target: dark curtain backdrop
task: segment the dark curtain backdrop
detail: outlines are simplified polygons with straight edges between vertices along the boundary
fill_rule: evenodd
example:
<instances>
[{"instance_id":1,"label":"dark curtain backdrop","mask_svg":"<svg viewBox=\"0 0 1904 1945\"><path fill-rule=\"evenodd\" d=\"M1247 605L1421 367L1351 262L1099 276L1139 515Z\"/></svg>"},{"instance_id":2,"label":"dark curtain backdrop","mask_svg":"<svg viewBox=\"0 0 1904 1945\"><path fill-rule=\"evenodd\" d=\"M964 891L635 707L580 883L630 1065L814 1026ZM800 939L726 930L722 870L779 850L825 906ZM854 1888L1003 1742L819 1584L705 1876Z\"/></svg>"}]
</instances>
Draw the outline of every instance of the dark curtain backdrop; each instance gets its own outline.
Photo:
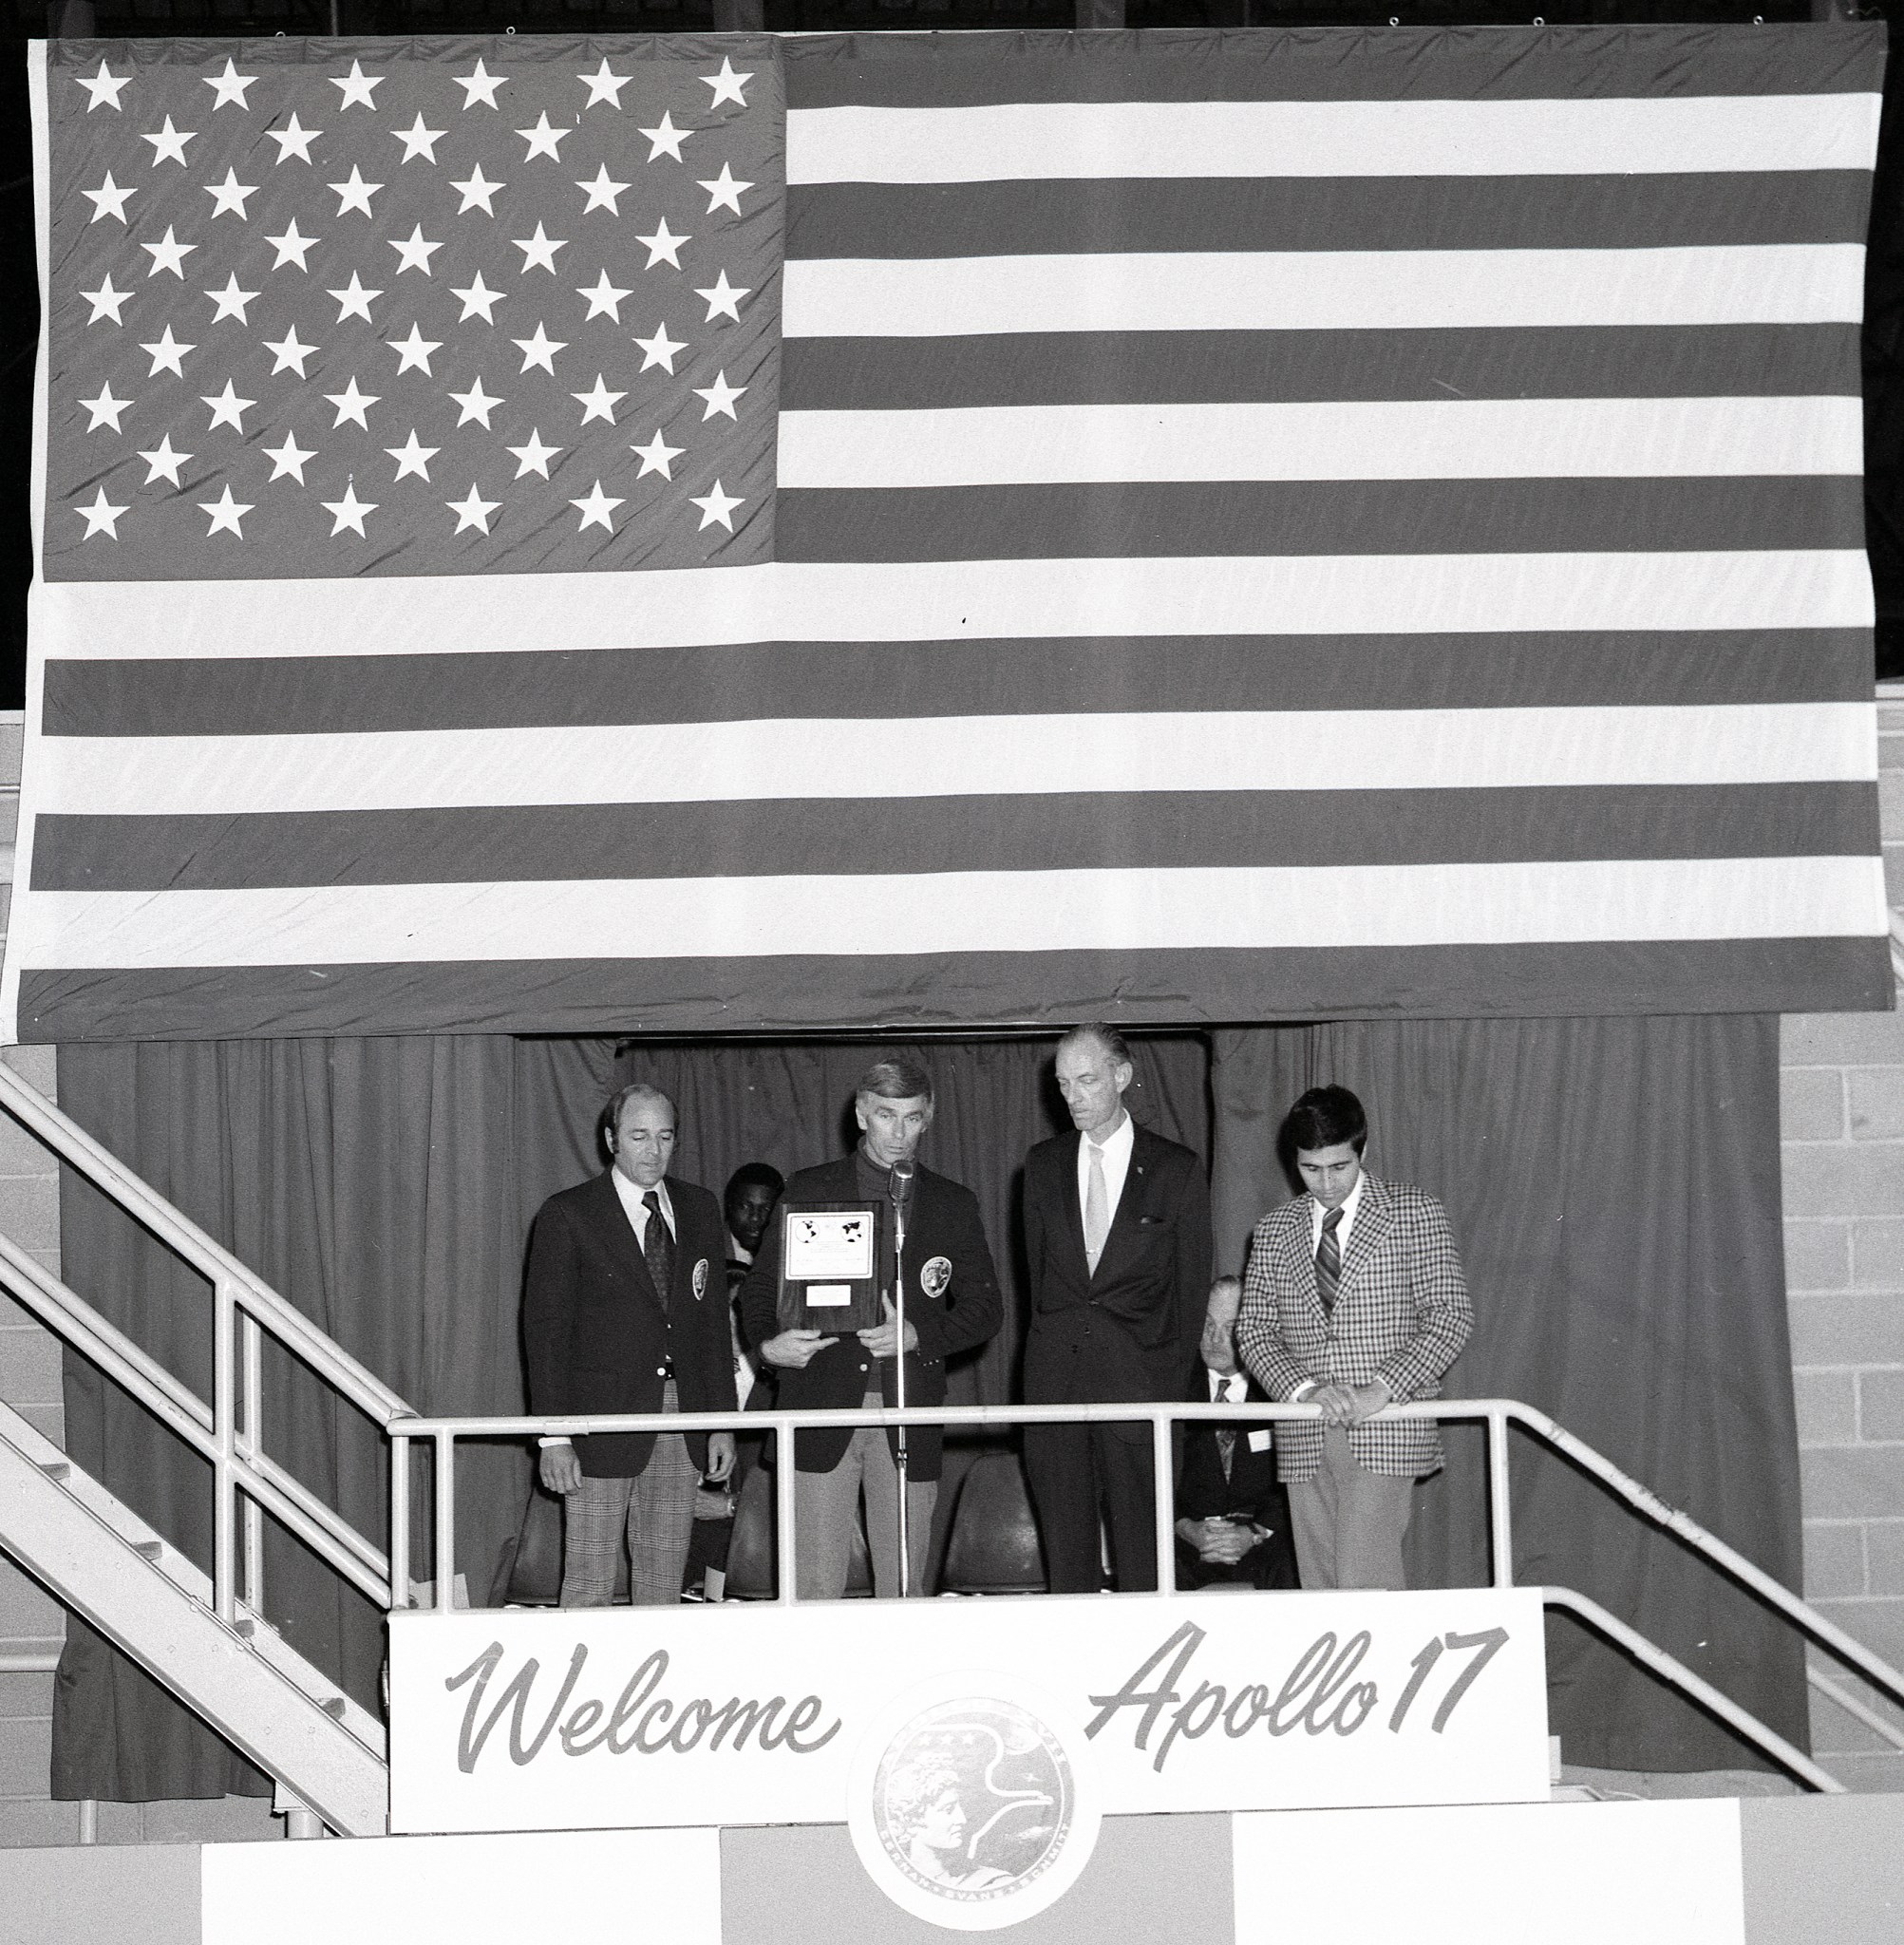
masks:
<instances>
[{"instance_id":1,"label":"dark curtain backdrop","mask_svg":"<svg viewBox=\"0 0 1904 1945\"><path fill-rule=\"evenodd\" d=\"M1305 1086L1335 1081L1354 1088L1370 1112L1372 1172L1420 1183L1446 1203L1474 1292L1477 1330L1446 1384L1447 1395L1518 1397L1543 1409L1795 1590L1801 1585L1799 1475L1782 1265L1776 1018L1713 1015L1586 1020L1362 1023L1217 1033L1213 1045L1218 1259L1240 1270L1254 1217L1289 1189L1273 1148L1281 1113ZM1518 1579L1571 1586L1595 1597L1800 1746L1807 1747L1805 1682L1798 1638L1697 1556L1631 1516L1572 1466L1516 1434L1513 1503ZM1569 1763L1684 1771L1757 1764L1743 1743L1564 1617L1548 1624L1553 1726ZM1476 1583L1486 1575L1485 1485L1480 1429L1448 1433L1449 1468L1419 1494L1408 1555L1416 1585Z\"/></svg>"},{"instance_id":2,"label":"dark curtain backdrop","mask_svg":"<svg viewBox=\"0 0 1904 1945\"><path fill-rule=\"evenodd\" d=\"M655 1079L680 1105L679 1173L719 1188L741 1160L766 1159L785 1172L847 1151L852 1084L875 1055L865 1042L644 1047L597 1039L399 1038L83 1046L60 1049L59 1092L66 1111L425 1414L508 1414L524 1408L519 1343L520 1275L529 1222L544 1197L602 1166L595 1121L613 1087L638 1075ZM1013 1203L1023 1150L1061 1124L1047 1039L915 1047L934 1070L940 1107L922 1157L979 1194L1012 1319L995 1345L955 1377L959 1403L1009 1396L1025 1287ZM53 1794L136 1802L267 1790L266 1781L141 1672L75 1621L55 1689ZM210 1286L70 1174L61 1185L66 1279L204 1398L212 1396ZM65 1383L68 1451L209 1572L213 1531L209 1467L115 1388L70 1355ZM267 1450L380 1543L386 1538L387 1475L382 1434L285 1357L270 1358L265 1389ZM265 1609L296 1647L374 1709L383 1651L382 1615L287 1535L270 1532ZM483 1599L501 1542L517 1530L531 1470L520 1445L468 1443L459 1471L458 1560L476 1600ZM1132 1104L1158 1129L1208 1154L1207 1047L1186 1034L1143 1042ZM427 1497L419 1473L413 1561L427 1572Z\"/></svg>"},{"instance_id":3,"label":"dark curtain backdrop","mask_svg":"<svg viewBox=\"0 0 1904 1945\"><path fill-rule=\"evenodd\" d=\"M1251 1222L1287 1191L1272 1150L1279 1117L1303 1086L1333 1077L1364 1093L1376 1127L1371 1164L1431 1188L1448 1203L1476 1290L1480 1327L1449 1389L1522 1396L1550 1410L1794 1586L1798 1583L1798 1487L1780 1242L1775 1021L1707 1019L1371 1024L1156 1037L1138 1044L1137 1114L1214 1160L1219 1266L1237 1267ZM59 1086L67 1110L425 1413L520 1410L519 1292L526 1228L543 1197L599 1167L596 1113L621 1080L652 1076L680 1106L678 1172L718 1189L740 1161L763 1159L788 1172L848 1148L851 1086L876 1050L866 1042L684 1044L470 1037L64 1048ZM1565 1582L1596 1596L1800 1742L1805 1705L1799 1654L1675 1543L1643 1533L1567 1466L1517 1452L1517 1557L1522 1580ZM940 1102L923 1159L978 1194L1007 1292L1008 1328L952 1378L955 1401L1010 1397L1027 1301L1016 1192L1024 1149L1063 1124L1045 1038L925 1045ZM54 1794L132 1800L265 1789L265 1782L137 1671L75 1625L55 1697ZM209 1397L211 1312L204 1284L90 1190L67 1180L62 1194L66 1278L148 1350ZM1623 1767L1700 1768L1744 1762L1738 1744L1566 1625L1549 1642L1556 1724L1571 1761ZM208 1470L95 1374L68 1360L68 1448L174 1541L209 1566L211 1509ZM267 1449L381 1541L387 1492L382 1438L302 1371L273 1358L266 1374ZM374 1707L383 1645L379 1614L279 1534L267 1558L266 1611L303 1652ZM1481 1578L1486 1540L1479 1449L1457 1435L1448 1475L1421 1494L1412 1564L1423 1585ZM459 1560L479 1600L528 1491L527 1451L502 1444L467 1446L460 1474ZM419 1494L416 1571L426 1572L426 1497Z\"/></svg>"}]
</instances>

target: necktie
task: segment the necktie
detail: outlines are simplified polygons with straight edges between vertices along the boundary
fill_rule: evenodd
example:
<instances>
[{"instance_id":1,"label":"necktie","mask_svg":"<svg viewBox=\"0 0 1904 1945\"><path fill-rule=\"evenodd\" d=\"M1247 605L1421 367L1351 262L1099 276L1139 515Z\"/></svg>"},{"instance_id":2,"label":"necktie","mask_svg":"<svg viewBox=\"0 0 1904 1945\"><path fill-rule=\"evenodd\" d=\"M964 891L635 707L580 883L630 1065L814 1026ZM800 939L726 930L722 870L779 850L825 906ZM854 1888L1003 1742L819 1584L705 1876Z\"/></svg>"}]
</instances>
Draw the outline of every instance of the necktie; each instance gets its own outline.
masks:
<instances>
[{"instance_id":1,"label":"necktie","mask_svg":"<svg viewBox=\"0 0 1904 1945\"><path fill-rule=\"evenodd\" d=\"M1344 1210L1337 1208L1327 1212L1315 1258L1318 1293L1325 1314L1332 1313L1336 1299L1341 1267L1341 1257L1336 1233L1343 1219Z\"/></svg>"},{"instance_id":2,"label":"necktie","mask_svg":"<svg viewBox=\"0 0 1904 1945\"><path fill-rule=\"evenodd\" d=\"M644 1258L665 1312L669 1308L673 1247L661 1209L657 1191L650 1190L643 1196L643 1206L647 1214L643 1242Z\"/></svg>"},{"instance_id":3,"label":"necktie","mask_svg":"<svg viewBox=\"0 0 1904 1945\"><path fill-rule=\"evenodd\" d=\"M1226 1481L1231 1477L1236 1435L1233 1427L1220 1424L1216 1429L1216 1438L1222 1470ZM1233 1394L1233 1382L1226 1378L1218 1382L1214 1402L1220 1403L1239 1402Z\"/></svg>"},{"instance_id":4,"label":"necktie","mask_svg":"<svg viewBox=\"0 0 1904 1945\"><path fill-rule=\"evenodd\" d=\"M1109 1226L1107 1189L1103 1171L1102 1147L1087 1141L1087 1173L1084 1216L1084 1241L1088 1271L1094 1275L1103 1252Z\"/></svg>"}]
</instances>

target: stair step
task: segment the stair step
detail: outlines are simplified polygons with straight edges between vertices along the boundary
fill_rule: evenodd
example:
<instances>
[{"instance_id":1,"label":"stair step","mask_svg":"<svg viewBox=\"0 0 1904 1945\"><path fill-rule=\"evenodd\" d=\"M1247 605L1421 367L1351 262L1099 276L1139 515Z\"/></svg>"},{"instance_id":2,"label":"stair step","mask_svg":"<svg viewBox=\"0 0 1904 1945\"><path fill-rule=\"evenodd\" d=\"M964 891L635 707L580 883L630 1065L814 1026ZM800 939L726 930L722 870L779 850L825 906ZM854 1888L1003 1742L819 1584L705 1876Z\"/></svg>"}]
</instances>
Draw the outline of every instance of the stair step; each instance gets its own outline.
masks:
<instances>
[{"instance_id":1,"label":"stair step","mask_svg":"<svg viewBox=\"0 0 1904 1945\"><path fill-rule=\"evenodd\" d=\"M165 1550L164 1542L158 1538L135 1542L135 1550L148 1560L156 1563L162 1559Z\"/></svg>"}]
</instances>

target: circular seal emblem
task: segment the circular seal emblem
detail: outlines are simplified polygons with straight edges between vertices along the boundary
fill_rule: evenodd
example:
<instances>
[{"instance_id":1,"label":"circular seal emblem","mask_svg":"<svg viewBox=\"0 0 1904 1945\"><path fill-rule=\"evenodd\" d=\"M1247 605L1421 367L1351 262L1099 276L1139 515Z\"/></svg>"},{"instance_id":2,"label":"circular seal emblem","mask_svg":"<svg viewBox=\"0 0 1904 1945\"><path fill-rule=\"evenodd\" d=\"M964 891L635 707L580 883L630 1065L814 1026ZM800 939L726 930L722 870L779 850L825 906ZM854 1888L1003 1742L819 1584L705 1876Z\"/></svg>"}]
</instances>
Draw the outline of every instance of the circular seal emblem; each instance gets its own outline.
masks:
<instances>
[{"instance_id":1,"label":"circular seal emblem","mask_svg":"<svg viewBox=\"0 0 1904 1945\"><path fill-rule=\"evenodd\" d=\"M692 1273L692 1293L697 1301L703 1297L708 1281L709 1272L709 1264L706 1257L697 1260Z\"/></svg>"},{"instance_id":2,"label":"circular seal emblem","mask_svg":"<svg viewBox=\"0 0 1904 1945\"><path fill-rule=\"evenodd\" d=\"M857 1753L849 1798L849 1826L861 1863L885 1894L910 1914L946 1928L967 1931L1004 1929L1047 1909L1071 1887L1087 1863L1096 1841L1100 1814L1088 1772L1073 1756L1084 1741L1058 1705L1013 1674L987 1671L943 1675L895 1700L871 1723Z\"/></svg>"},{"instance_id":3,"label":"circular seal emblem","mask_svg":"<svg viewBox=\"0 0 1904 1945\"><path fill-rule=\"evenodd\" d=\"M921 1287L928 1297L934 1299L941 1297L950 1285L953 1268L946 1256L935 1256L928 1260L920 1270Z\"/></svg>"}]
</instances>

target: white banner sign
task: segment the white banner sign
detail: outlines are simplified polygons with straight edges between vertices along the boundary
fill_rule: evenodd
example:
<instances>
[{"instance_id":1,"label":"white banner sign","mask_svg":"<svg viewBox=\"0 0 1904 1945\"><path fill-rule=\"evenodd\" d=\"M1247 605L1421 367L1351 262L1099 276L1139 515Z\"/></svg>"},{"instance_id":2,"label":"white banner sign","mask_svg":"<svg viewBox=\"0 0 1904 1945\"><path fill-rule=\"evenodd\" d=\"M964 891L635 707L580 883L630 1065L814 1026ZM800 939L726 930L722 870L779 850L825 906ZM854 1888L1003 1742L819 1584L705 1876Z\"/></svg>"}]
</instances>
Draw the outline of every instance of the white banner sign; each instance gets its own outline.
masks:
<instances>
[{"instance_id":1,"label":"white banner sign","mask_svg":"<svg viewBox=\"0 0 1904 1945\"><path fill-rule=\"evenodd\" d=\"M991 1600L398 1615L391 1619L391 1828L398 1833L853 1822L872 1777L901 1810L937 1775L977 1763L990 1802L1073 1805L1081 1815L1545 1800L1549 1788L1542 1609L1536 1591L1459 1590L1423 1593Z\"/></svg>"}]
</instances>

